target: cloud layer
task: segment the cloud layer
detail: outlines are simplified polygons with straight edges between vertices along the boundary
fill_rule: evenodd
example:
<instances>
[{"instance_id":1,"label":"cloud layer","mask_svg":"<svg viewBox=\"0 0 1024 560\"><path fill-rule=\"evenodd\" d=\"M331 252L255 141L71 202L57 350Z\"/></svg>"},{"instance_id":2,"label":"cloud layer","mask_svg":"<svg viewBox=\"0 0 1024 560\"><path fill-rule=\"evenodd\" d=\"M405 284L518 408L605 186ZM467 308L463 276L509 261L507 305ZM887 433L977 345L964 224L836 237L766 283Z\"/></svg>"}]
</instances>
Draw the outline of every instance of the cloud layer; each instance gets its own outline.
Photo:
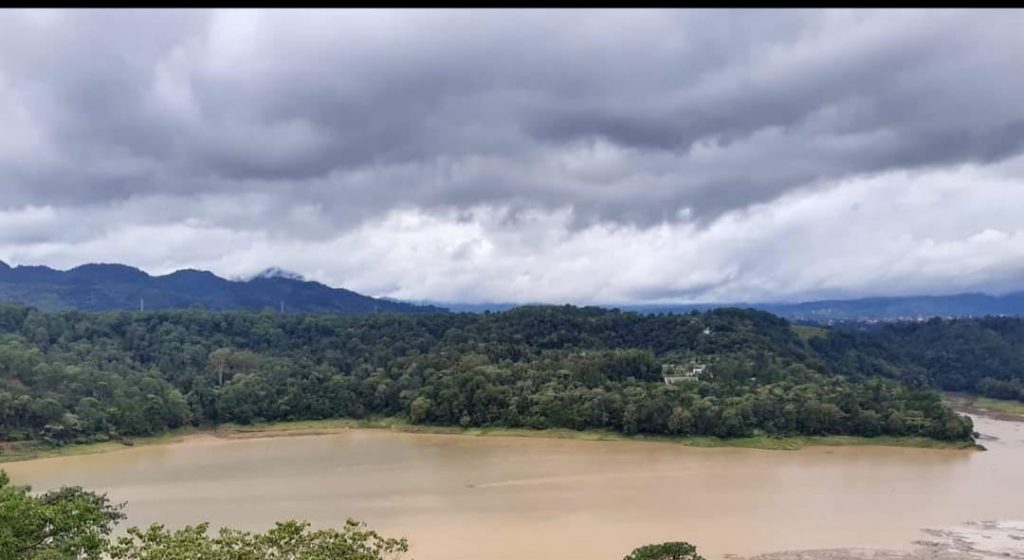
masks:
<instances>
[{"instance_id":1,"label":"cloud layer","mask_svg":"<svg viewBox=\"0 0 1024 560\"><path fill-rule=\"evenodd\" d=\"M660 11L360 11L4 12L0 22L0 259L67 266L89 261L122 261L159 273L190 265L238 276L275 265L374 295L433 300L606 302L780 299L1020 288L1024 272L1024 103L1024 75L1020 71L1022 12Z\"/></svg>"}]
</instances>

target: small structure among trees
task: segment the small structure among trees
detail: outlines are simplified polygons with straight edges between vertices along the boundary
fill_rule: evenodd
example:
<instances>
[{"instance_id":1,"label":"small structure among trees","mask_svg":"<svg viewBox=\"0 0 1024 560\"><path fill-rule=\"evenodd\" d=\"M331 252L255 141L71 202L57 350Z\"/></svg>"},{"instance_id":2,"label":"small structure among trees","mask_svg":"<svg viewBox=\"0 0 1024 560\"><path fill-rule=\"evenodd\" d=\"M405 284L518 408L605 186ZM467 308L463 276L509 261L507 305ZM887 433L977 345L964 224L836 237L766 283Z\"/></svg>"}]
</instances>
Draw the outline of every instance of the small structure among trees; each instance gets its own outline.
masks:
<instances>
[{"instance_id":1,"label":"small structure among trees","mask_svg":"<svg viewBox=\"0 0 1024 560\"><path fill-rule=\"evenodd\" d=\"M707 369L707 365L702 363L696 363L692 362L686 366L675 364L665 364L663 367L662 376L665 383L671 385L683 381L696 381L701 379L710 378L710 374Z\"/></svg>"}]
</instances>

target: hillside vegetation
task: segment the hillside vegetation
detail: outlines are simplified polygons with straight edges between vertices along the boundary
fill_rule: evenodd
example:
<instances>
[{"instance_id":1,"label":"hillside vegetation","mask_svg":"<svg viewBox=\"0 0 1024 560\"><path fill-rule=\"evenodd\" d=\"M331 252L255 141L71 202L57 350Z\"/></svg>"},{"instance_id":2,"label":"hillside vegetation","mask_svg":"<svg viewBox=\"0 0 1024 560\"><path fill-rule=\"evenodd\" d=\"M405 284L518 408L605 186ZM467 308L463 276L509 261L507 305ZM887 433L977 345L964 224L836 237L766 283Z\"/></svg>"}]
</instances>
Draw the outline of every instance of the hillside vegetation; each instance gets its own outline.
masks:
<instances>
[{"instance_id":1,"label":"hillside vegetation","mask_svg":"<svg viewBox=\"0 0 1024 560\"><path fill-rule=\"evenodd\" d=\"M934 319L923 322L911 322L867 327L855 326L830 330L829 336L809 339L810 346L822 359L826 369L849 376L881 375L914 384L930 384L942 390L972 393L994 398L1024 401L1024 318L989 317L977 319Z\"/></svg>"},{"instance_id":2,"label":"hillside vegetation","mask_svg":"<svg viewBox=\"0 0 1024 560\"><path fill-rule=\"evenodd\" d=\"M44 313L23 306L0 306L0 440L40 440L59 444L154 434L180 426L332 418L401 417L412 423L468 427L550 428L726 438L809 435L918 436L947 440L971 440L972 422L949 409L927 382L881 370L835 371L815 351L819 336L805 343L784 320L759 311L728 309L685 315L654 316L576 307L525 307L498 314L341 315L285 315L273 313L184 311L145 313ZM707 367L700 379L665 384L662 374L691 370L696 363Z\"/></svg>"}]
</instances>

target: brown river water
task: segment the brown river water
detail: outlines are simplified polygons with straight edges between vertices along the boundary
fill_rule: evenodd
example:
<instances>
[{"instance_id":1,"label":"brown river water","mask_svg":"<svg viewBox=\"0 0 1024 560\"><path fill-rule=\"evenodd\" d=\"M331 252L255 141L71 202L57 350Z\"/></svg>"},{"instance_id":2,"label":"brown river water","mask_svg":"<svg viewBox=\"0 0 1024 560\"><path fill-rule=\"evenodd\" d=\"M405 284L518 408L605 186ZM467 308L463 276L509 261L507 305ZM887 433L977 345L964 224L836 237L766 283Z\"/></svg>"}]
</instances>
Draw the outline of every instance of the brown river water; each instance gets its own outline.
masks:
<instances>
[{"instance_id":1,"label":"brown river water","mask_svg":"<svg viewBox=\"0 0 1024 560\"><path fill-rule=\"evenodd\" d=\"M985 435L986 452L882 447L813 447L798 451L690 448L669 443L580 441L556 439L407 434L378 430L353 430L338 434L239 440L200 436L175 444L130 448L112 453L54 458L2 465L16 484L31 484L37 491L71 483L107 493L113 500L127 502L128 524L178 526L203 520L250 529L265 529L278 519L307 519L319 526L340 525L347 516L361 519L385 535L408 537L411 549L407 557L421 560L618 559L640 544L688 539L709 559L795 549L858 547L909 549L926 528L944 528L975 520L1024 520L1024 424L975 416L976 429Z\"/></svg>"}]
</instances>

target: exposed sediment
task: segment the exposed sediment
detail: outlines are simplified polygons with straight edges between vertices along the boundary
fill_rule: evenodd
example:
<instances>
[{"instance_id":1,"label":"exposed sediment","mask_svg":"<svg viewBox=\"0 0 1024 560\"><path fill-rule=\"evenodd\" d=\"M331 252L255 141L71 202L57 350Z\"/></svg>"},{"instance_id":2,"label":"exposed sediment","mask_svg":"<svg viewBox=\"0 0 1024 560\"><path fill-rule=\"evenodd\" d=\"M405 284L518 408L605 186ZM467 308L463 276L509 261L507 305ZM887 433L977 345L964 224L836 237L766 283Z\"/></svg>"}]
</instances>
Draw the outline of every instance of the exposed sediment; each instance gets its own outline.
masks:
<instances>
[{"instance_id":1,"label":"exposed sediment","mask_svg":"<svg viewBox=\"0 0 1024 560\"><path fill-rule=\"evenodd\" d=\"M1024 521L978 521L965 523L959 526L941 529L925 529L926 538L916 541L911 550L894 550L850 548L783 551L757 555L746 560L996 560L1024 560Z\"/></svg>"}]
</instances>

